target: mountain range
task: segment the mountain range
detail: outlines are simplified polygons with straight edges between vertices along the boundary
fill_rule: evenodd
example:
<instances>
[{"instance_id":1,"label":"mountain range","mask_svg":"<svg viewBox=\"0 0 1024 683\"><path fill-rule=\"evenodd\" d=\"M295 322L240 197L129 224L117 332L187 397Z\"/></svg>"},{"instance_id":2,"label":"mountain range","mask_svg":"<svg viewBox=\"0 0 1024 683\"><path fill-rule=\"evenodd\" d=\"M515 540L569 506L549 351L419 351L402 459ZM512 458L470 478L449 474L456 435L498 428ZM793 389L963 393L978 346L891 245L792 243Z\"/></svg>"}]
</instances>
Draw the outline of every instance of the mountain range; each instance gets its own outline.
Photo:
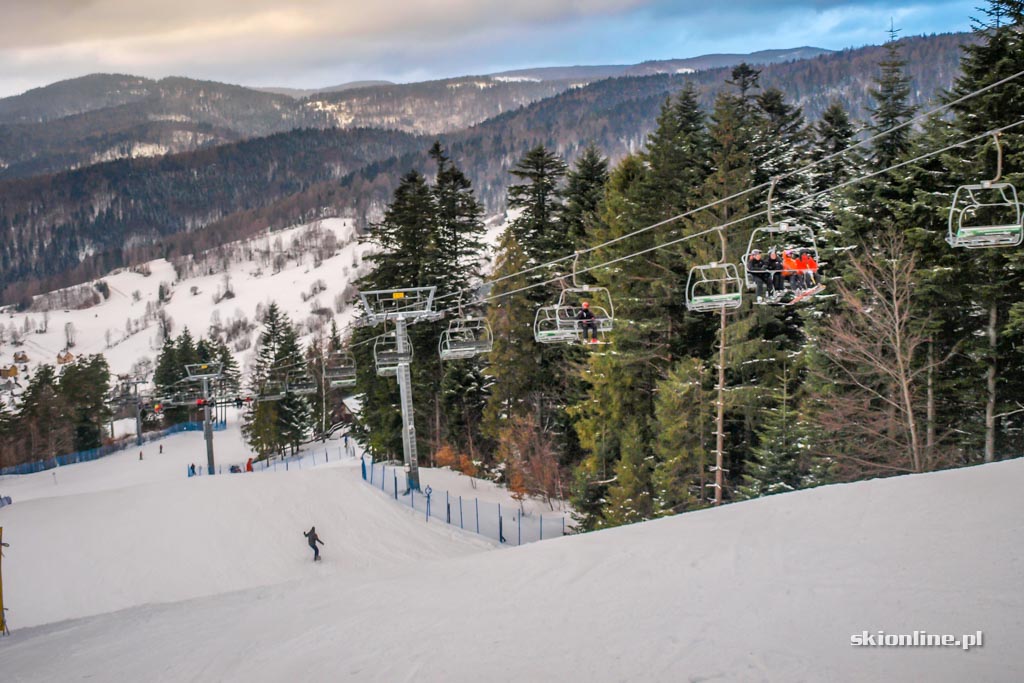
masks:
<instances>
[{"instance_id":1,"label":"mountain range","mask_svg":"<svg viewBox=\"0 0 1024 683\"><path fill-rule=\"evenodd\" d=\"M689 81L698 87L702 104L708 108L729 76L729 65L690 71L706 65L761 59L761 85L781 88L812 122L835 100L855 118L867 119L871 87L885 50L878 46L835 52L804 48L751 55L720 55L620 67L637 73L596 78L612 67L580 67L465 77L407 85L367 85L299 98L229 85L178 78L157 81L121 75L97 75L59 83L0 101L0 301L8 303L54 287L73 284L140 259L186 252L320 216L346 215L362 225L380 215L399 177L411 167L430 172L426 149L439 136L492 213L502 209L509 168L531 147L541 142L570 161L590 142L614 160L641 148L665 99ZM967 33L903 39L900 45L912 83L911 104L922 105L953 82Z\"/></svg>"}]
</instances>

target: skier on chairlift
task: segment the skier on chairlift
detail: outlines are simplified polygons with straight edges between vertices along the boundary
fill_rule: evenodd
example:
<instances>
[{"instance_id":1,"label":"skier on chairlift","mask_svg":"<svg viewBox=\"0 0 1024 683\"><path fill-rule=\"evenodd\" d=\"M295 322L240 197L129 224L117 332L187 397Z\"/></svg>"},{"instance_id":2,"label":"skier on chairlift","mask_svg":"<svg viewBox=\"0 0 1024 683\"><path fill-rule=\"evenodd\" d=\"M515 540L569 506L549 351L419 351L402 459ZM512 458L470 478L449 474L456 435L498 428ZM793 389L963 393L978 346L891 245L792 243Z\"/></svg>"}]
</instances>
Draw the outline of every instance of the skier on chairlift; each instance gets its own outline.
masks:
<instances>
[{"instance_id":1,"label":"skier on chairlift","mask_svg":"<svg viewBox=\"0 0 1024 683\"><path fill-rule=\"evenodd\" d=\"M585 343L589 340L590 343L597 343L597 325L595 316L589 307L589 302L584 301L580 310L576 317L580 323L584 336L583 340Z\"/></svg>"}]
</instances>

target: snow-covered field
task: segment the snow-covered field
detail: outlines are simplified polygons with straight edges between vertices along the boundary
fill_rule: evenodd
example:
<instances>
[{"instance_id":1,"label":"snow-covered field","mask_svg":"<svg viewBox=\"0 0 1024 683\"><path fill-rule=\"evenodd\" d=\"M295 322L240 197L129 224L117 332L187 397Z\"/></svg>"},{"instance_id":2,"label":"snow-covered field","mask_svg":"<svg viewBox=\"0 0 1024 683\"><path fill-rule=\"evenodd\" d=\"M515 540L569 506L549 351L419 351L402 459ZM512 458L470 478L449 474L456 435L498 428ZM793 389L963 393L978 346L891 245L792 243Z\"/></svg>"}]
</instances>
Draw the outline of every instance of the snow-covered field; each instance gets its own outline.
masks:
<instances>
[{"instance_id":1,"label":"snow-covered field","mask_svg":"<svg viewBox=\"0 0 1024 683\"><path fill-rule=\"evenodd\" d=\"M146 446L143 462L134 451L58 470L55 484L50 473L0 479L0 493L14 497L14 505L0 509L5 541L4 588L13 634L0 640L0 673L5 681L206 681L632 681L636 680L811 681L1010 681L1024 678L1019 642L1024 633L1024 530L1018 493L1024 485L1024 460L798 492L623 528L507 549L416 516L361 482L357 465L185 479L185 464L202 461L199 435L185 433ZM983 648L852 648L851 636L863 632L984 634ZM218 462L243 461L246 454L232 422L217 438ZM313 564L301 533L314 523L326 543L323 563Z\"/></svg>"}]
</instances>

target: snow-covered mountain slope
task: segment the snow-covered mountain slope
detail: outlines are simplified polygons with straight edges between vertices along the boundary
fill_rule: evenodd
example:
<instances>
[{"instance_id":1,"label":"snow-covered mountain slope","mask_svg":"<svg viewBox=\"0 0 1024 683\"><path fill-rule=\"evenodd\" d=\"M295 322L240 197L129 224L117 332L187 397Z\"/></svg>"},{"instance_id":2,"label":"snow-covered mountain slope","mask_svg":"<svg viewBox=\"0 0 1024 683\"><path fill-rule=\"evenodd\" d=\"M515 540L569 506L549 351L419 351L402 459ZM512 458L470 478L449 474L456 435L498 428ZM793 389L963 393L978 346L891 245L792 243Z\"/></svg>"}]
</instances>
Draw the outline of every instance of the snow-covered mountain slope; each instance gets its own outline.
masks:
<instances>
[{"instance_id":1,"label":"snow-covered mountain slope","mask_svg":"<svg viewBox=\"0 0 1024 683\"><path fill-rule=\"evenodd\" d=\"M0 510L9 548L3 569L14 634L0 642L4 678L30 682L91 678L113 681L247 680L518 681L726 680L731 681L1020 680L1024 672L1018 641L1024 630L1024 597L1018 585L1024 569L1024 522L1019 515L1024 459L978 467L813 489L515 549L476 552L482 545L422 522L359 482L357 469L347 467L185 480L21 503ZM92 600L114 610L137 582L153 593L144 605L104 615L24 629L17 622L26 605ZM853 648L851 636L881 630L887 633L984 634L982 648ZM327 541L324 564L312 564L298 532L313 522ZM57 571L78 577L74 596L53 597ZM206 596L177 602L183 594Z\"/></svg>"},{"instance_id":2,"label":"snow-covered mountain slope","mask_svg":"<svg viewBox=\"0 0 1024 683\"><path fill-rule=\"evenodd\" d=\"M154 362L161 344L158 317L161 308L171 322L171 334L178 335L186 326L194 337L205 336L214 324L226 328L244 319L251 329L229 341L242 368L251 354L259 329L256 307L276 301L308 339L318 308L331 310L341 330L356 314L355 308L341 306L352 293L347 289L365 270L364 258L371 246L357 242L353 222L347 219L329 219L276 232L241 243L230 244L208 255L211 263L217 262L216 253L226 254L227 267L195 265L191 270L198 271L179 280L171 262L161 259L131 270L119 270L101 279L109 286L110 297L93 306L79 310L60 304L60 293L50 295L56 307L45 313L37 309L19 313L9 308L0 319L8 342L0 346L0 365L7 367L13 362L15 352L27 352L29 363L16 363L31 370L41 362L54 364L67 342L69 328L75 340L72 354L104 353L114 374L128 374L136 363L148 359ZM317 263L314 243L330 232L336 245L335 254ZM15 329L24 336L21 346L10 343ZM165 302L159 304L161 285L166 289ZM220 298L228 286L235 296ZM330 320L319 315L329 329ZM24 384L24 372L18 379ZM322 285L324 289L311 296Z\"/></svg>"},{"instance_id":3,"label":"snow-covered mountain slope","mask_svg":"<svg viewBox=\"0 0 1024 683\"><path fill-rule=\"evenodd\" d=\"M487 550L493 543L439 524L425 525L419 515L389 501L360 480L358 459L341 457L338 441L316 449L330 448L333 466L299 470L189 478L185 474L190 462L202 467L207 462L201 432L179 434L94 461L34 474L0 478L0 492L15 502L0 510L5 539L18 554L7 553L3 569L5 605L14 624L30 626L153 603L173 602L317 576L348 582L401 570L408 566ZM228 430L215 433L215 459L219 465L243 464L250 453L242 440L238 418L231 416ZM301 533L314 524L325 542L324 561L311 570L306 564L312 556Z\"/></svg>"}]
</instances>

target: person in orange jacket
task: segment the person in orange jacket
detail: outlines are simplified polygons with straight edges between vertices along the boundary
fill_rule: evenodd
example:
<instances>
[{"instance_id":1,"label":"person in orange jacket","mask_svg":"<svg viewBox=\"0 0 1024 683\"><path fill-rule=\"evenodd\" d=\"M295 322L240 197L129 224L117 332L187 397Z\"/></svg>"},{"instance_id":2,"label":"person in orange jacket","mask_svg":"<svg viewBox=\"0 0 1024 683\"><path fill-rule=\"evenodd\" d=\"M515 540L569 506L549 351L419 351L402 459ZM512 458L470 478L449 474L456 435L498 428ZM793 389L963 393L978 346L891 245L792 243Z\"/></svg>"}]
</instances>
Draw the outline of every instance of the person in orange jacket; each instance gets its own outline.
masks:
<instances>
[{"instance_id":1,"label":"person in orange jacket","mask_svg":"<svg viewBox=\"0 0 1024 683\"><path fill-rule=\"evenodd\" d=\"M811 288L817 284L817 277L818 265L809 249L802 250L799 262L803 271L804 287Z\"/></svg>"},{"instance_id":2,"label":"person in orange jacket","mask_svg":"<svg viewBox=\"0 0 1024 683\"><path fill-rule=\"evenodd\" d=\"M795 290L802 289L802 279L801 266L793 250L785 250L783 253L783 269L782 274L785 281L789 283L791 288Z\"/></svg>"}]
</instances>

